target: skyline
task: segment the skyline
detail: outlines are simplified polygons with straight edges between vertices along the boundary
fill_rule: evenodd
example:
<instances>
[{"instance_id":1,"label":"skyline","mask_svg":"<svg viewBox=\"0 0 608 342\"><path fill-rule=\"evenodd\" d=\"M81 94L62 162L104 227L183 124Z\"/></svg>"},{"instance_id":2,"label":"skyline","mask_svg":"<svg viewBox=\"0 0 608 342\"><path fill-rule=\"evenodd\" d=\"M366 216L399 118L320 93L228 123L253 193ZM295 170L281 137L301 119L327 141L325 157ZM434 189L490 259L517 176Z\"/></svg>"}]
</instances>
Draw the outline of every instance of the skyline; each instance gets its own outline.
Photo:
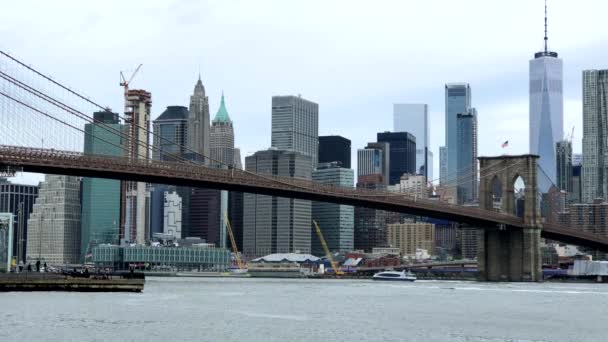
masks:
<instances>
[{"instance_id":1,"label":"skyline","mask_svg":"<svg viewBox=\"0 0 608 342\"><path fill-rule=\"evenodd\" d=\"M392 2L380 9L351 2L345 14L336 2L329 4L314 18L319 22L312 30L300 16L286 18L274 16L287 10L314 11L321 2L303 4L275 4L269 12L267 3L239 3L175 4L142 10L143 16L132 18L133 30L119 28L120 35L107 23L117 21L137 4L128 4L124 10L115 10L116 2L94 10L56 6L49 12L71 13L82 30L75 30L60 22L53 31L37 32L52 16L32 15L33 27L1 15L0 33L20 30L22 36L11 35L1 47L116 111L122 111L122 89L118 85L118 71L132 69L139 63L145 64L131 86L152 91L152 119L157 118L168 105L185 105L200 68L212 112L219 108L220 94L223 89L237 131L236 142L245 156L269 147L271 99L274 95L298 94L319 104L319 135L337 134L352 140L352 156L374 138L376 133L391 130L393 103L428 103L431 125L431 149L434 154L434 179L439 175L439 148L444 138L443 88L445 83L466 82L471 83L473 102L479 113L479 155L516 154L528 152L528 60L543 47L543 2L518 1L501 11L501 16L485 15L495 11L490 3L474 2L459 4L441 3L445 11L433 12L434 4L419 4L411 11L406 4ZM606 6L599 1L574 4L552 1L549 5L549 49L559 51L564 61L564 130L568 132L575 126L573 151L580 154L582 134L582 70L606 67L600 63L608 57L608 50L594 45L608 35L592 25ZM188 23L183 14L201 12L202 23ZM183 43L197 34L203 34L200 48ZM161 24L143 29L136 24L144 19ZM462 11L475 14L470 22L459 19ZM410 34L419 31L420 21L430 26L423 34ZM335 25L329 20L340 14L344 25ZM446 39L444 26L435 27L438 23L449 26L452 38ZM126 51L136 51L143 56L124 52L124 46L142 47ZM508 139L510 148L502 149L499 144ZM363 17L370 25L356 26ZM496 27L496 30L479 30L478 27ZM89 37L96 39L96 46L91 47ZM177 27L171 20L185 23ZM16 10L24 5L10 4ZM62 29L71 33L62 37ZM172 55L166 51L184 51ZM242 63L244 54L250 63Z\"/></svg>"}]
</instances>

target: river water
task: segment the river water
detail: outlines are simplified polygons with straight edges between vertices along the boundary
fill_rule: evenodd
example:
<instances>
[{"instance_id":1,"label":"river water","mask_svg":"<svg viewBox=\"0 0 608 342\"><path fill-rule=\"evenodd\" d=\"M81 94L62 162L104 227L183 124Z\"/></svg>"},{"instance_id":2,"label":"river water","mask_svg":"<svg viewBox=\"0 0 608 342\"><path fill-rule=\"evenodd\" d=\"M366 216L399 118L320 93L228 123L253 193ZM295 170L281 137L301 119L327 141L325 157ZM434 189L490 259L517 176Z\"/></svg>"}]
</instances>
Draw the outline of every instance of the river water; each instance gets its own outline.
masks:
<instances>
[{"instance_id":1,"label":"river water","mask_svg":"<svg viewBox=\"0 0 608 342\"><path fill-rule=\"evenodd\" d=\"M199 278L147 278L144 294L119 293L0 293L0 341L291 341L471 341L475 342L530 341L608 341L608 284L546 284L419 281L412 283L378 282L363 280L342 280Z\"/></svg>"}]
</instances>

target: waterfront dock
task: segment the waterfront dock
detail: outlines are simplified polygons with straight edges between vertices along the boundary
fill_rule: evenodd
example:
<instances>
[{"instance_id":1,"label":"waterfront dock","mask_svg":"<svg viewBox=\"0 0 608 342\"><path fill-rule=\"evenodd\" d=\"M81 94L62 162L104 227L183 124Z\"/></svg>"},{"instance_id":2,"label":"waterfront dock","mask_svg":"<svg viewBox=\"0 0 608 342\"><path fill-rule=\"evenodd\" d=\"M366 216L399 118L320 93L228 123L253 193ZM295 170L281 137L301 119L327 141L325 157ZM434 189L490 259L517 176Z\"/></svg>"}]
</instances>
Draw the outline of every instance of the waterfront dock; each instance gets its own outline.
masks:
<instances>
[{"instance_id":1,"label":"waterfront dock","mask_svg":"<svg viewBox=\"0 0 608 342\"><path fill-rule=\"evenodd\" d=\"M144 277L137 274L134 276L127 274L116 274L103 277L75 277L59 274L51 273L25 272L24 273L8 274L0 274L0 292L15 291L22 291L26 292L37 291L60 291L83 292L143 292L145 281Z\"/></svg>"}]
</instances>

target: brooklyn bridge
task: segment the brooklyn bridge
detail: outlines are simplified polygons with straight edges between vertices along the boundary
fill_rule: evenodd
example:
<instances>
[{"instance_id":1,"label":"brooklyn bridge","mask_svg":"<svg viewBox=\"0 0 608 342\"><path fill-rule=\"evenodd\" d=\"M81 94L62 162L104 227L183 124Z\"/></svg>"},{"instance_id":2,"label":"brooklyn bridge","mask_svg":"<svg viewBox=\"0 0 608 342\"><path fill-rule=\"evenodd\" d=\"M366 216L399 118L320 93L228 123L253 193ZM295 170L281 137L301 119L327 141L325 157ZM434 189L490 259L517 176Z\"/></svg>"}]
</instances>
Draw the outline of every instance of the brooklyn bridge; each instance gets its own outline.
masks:
<instances>
[{"instance_id":1,"label":"brooklyn bridge","mask_svg":"<svg viewBox=\"0 0 608 342\"><path fill-rule=\"evenodd\" d=\"M92 110L106 110L103 106L52 79L6 53L0 54L0 169L11 171L80 176L217 189L352 205L441 219L465 224L478 229L478 263L481 276L486 280L537 281L542 279L540 247L541 237L608 252L608 238L561 224L556 211L541 217L541 193L537 180L545 174L537 162L538 156L530 155L479 157L479 207L462 206L432 199L422 198L407 192L398 193L360 188L347 188L322 184L306 179L281 177L250 172L227 165L220 167L209 167L209 156L199 154L193 159L176 158L170 161L143 159L135 156L141 142L132 140L127 131L115 131L107 126L108 131L132 143L119 146L124 151L123 156L115 157L82 153L82 144L85 135L84 124L94 122L91 116ZM519 177L525 182L525 202L523 214L517 215L514 204L514 183ZM497 208L494 194L496 181L501 185L502 197ZM164 139L145 127L137 127L145 134Z\"/></svg>"}]
</instances>

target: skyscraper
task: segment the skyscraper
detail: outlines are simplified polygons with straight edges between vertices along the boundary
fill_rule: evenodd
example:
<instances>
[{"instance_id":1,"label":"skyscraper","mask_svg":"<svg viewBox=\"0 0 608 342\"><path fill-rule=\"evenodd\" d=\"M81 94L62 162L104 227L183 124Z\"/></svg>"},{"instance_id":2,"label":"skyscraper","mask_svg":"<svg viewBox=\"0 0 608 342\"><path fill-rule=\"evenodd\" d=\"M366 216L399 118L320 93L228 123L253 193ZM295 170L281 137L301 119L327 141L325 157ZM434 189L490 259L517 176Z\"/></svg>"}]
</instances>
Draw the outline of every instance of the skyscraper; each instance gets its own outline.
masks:
<instances>
[{"instance_id":1,"label":"skyscraper","mask_svg":"<svg viewBox=\"0 0 608 342\"><path fill-rule=\"evenodd\" d=\"M261 256L273 253L290 253L295 252L310 253L311 239L311 202L304 200L246 193L244 193L243 249L246 256ZM292 150L280 150L272 148L268 150L259 151L245 158L246 170L255 173L297 178L311 179L312 165L311 157Z\"/></svg>"},{"instance_id":2,"label":"skyscraper","mask_svg":"<svg viewBox=\"0 0 608 342\"><path fill-rule=\"evenodd\" d=\"M80 197L80 181L77 177L69 176L45 175L45 181L40 183L39 197L36 199L32 213L28 221L28 233L26 259L30 262L34 262L38 260L51 264L71 264L80 262L80 220L81 216Z\"/></svg>"},{"instance_id":3,"label":"skyscraper","mask_svg":"<svg viewBox=\"0 0 608 342\"><path fill-rule=\"evenodd\" d=\"M210 143L211 163L217 167L226 168L234 166L234 139L235 141L233 124L230 118L225 104L224 95L222 94L220 105L215 117L214 117L210 131ZM218 239L218 247L225 247L226 239L226 226L227 224L225 216L228 215L229 199L229 195L228 191L220 191L220 211L218 213L220 225L216 228L219 230Z\"/></svg>"},{"instance_id":4,"label":"skyscraper","mask_svg":"<svg viewBox=\"0 0 608 342\"><path fill-rule=\"evenodd\" d=\"M393 104L393 132L409 132L416 137L416 173L423 175L429 180L433 179L433 170L432 168L433 154L430 147L430 129L427 104Z\"/></svg>"},{"instance_id":5,"label":"skyscraper","mask_svg":"<svg viewBox=\"0 0 608 342\"><path fill-rule=\"evenodd\" d=\"M153 159L165 161L180 161L186 154L188 127L188 121L189 113L187 108L183 106L168 106L164 112L153 122L153 132L154 130L153 143L154 147L153 154Z\"/></svg>"},{"instance_id":6,"label":"skyscraper","mask_svg":"<svg viewBox=\"0 0 608 342\"><path fill-rule=\"evenodd\" d=\"M291 150L296 151L311 157L313 169L316 167L318 159L318 120L319 108L318 104L304 99L299 96L272 96L272 127L271 146L283 150Z\"/></svg>"},{"instance_id":7,"label":"skyscraper","mask_svg":"<svg viewBox=\"0 0 608 342\"><path fill-rule=\"evenodd\" d=\"M210 118L208 98L205 93L205 90L199 74L199 78L195 86L193 94L190 98L189 114L188 121L188 145L189 149L206 157L204 161L206 164L210 161L206 160L210 155L210 146L209 142L210 136Z\"/></svg>"},{"instance_id":8,"label":"skyscraper","mask_svg":"<svg viewBox=\"0 0 608 342\"><path fill-rule=\"evenodd\" d=\"M556 182L556 165L555 146L563 137L563 100L562 87L563 81L562 60L558 58L558 54L548 50L546 5L545 8L545 25L544 50L534 54L534 59L529 61L529 141L530 153L540 156L538 164L549 177L539 177L539 191L547 192L552 182Z\"/></svg>"},{"instance_id":9,"label":"skyscraper","mask_svg":"<svg viewBox=\"0 0 608 342\"><path fill-rule=\"evenodd\" d=\"M383 210L378 210L370 208L360 207L355 207L354 240L354 248L358 250L363 250L370 253L374 247L388 247L387 236L387 225L391 217L391 213ZM379 174L373 174L359 175L357 181L357 188L373 189L378 190L386 190L386 185L383 181L382 175L385 171L381 169Z\"/></svg>"},{"instance_id":10,"label":"skyscraper","mask_svg":"<svg viewBox=\"0 0 608 342\"><path fill-rule=\"evenodd\" d=\"M602 70L587 70L583 71L583 154L582 177L582 194L584 203L591 203L597 198L608 199L608 159L606 155L608 152L608 69Z\"/></svg>"},{"instance_id":11,"label":"skyscraper","mask_svg":"<svg viewBox=\"0 0 608 342\"><path fill-rule=\"evenodd\" d=\"M149 159L149 143L151 100L151 94L144 90L133 90L128 90L125 117L125 124L128 134L126 145L127 157L134 160L145 160ZM126 241L135 242L138 244L144 244L147 238L146 234L148 230L147 228L149 224L147 214L149 203L149 193L147 190L147 184L143 182L135 182L127 181L122 184L125 190L121 204L121 237Z\"/></svg>"},{"instance_id":12,"label":"skyscraper","mask_svg":"<svg viewBox=\"0 0 608 342\"><path fill-rule=\"evenodd\" d=\"M153 122L153 128L154 132L153 141L153 159L164 161L180 161L184 159L191 159L192 154L187 150L188 140L189 113L188 108L181 106L168 106L164 112ZM166 200L166 193L177 192L180 198L180 231L185 236L189 236L191 222L190 217L191 196L192 188L183 186L170 186L158 184L154 184L151 188L150 203L150 231L158 233L167 230L165 226L166 221L163 214Z\"/></svg>"},{"instance_id":13,"label":"skyscraper","mask_svg":"<svg viewBox=\"0 0 608 342\"><path fill-rule=\"evenodd\" d=\"M457 138L458 144L457 153L458 157L457 170L457 194L458 204L474 202L478 199L478 186L477 175L478 171L477 156L477 111L471 107L467 113L461 113L457 114Z\"/></svg>"},{"instance_id":14,"label":"skyscraper","mask_svg":"<svg viewBox=\"0 0 608 342\"><path fill-rule=\"evenodd\" d=\"M398 184L402 175L405 174L416 174L416 138L411 134L407 132L384 132L382 133L377 133L377 141L391 144L390 145L390 149L389 158L390 162L389 173L389 185Z\"/></svg>"},{"instance_id":15,"label":"skyscraper","mask_svg":"<svg viewBox=\"0 0 608 342\"><path fill-rule=\"evenodd\" d=\"M347 169L351 168L351 141L341 136L319 136L319 142L318 163L326 163L339 162L342 167Z\"/></svg>"},{"instance_id":16,"label":"skyscraper","mask_svg":"<svg viewBox=\"0 0 608 342\"><path fill-rule=\"evenodd\" d=\"M556 184L559 189L566 192L570 195L572 191L572 142L565 140L556 143L557 170L556 168L557 183Z\"/></svg>"},{"instance_id":17,"label":"skyscraper","mask_svg":"<svg viewBox=\"0 0 608 342\"><path fill-rule=\"evenodd\" d=\"M212 122L210 130L210 149L212 164L216 165L219 167L225 167L234 163L234 133L233 124L228 114L225 104L224 95L222 94L220 106Z\"/></svg>"},{"instance_id":18,"label":"skyscraper","mask_svg":"<svg viewBox=\"0 0 608 342\"><path fill-rule=\"evenodd\" d=\"M317 221L323 233L324 238L330 251L351 251L354 247L353 243L354 233L354 207L348 205L320 202L312 202L312 218ZM337 162L331 163L319 163L317 169L313 170L312 179L317 182L324 184L330 184L340 187L353 188L354 184L354 174L352 169L341 167ZM318 255L324 255L324 251L315 231L311 231L311 249L313 254Z\"/></svg>"},{"instance_id":19,"label":"skyscraper","mask_svg":"<svg viewBox=\"0 0 608 342\"><path fill-rule=\"evenodd\" d=\"M571 183L572 191L571 195L569 199L569 203L573 204L577 203L581 203L582 199L582 169L583 155L574 153L572 157L572 181Z\"/></svg>"},{"instance_id":20,"label":"skyscraper","mask_svg":"<svg viewBox=\"0 0 608 342\"><path fill-rule=\"evenodd\" d=\"M379 182L385 186L389 184L390 158L390 143L369 143L364 149L358 149L357 154L357 164L358 162L357 177L375 175L381 180Z\"/></svg>"},{"instance_id":21,"label":"skyscraper","mask_svg":"<svg viewBox=\"0 0 608 342\"><path fill-rule=\"evenodd\" d=\"M457 126L458 114L468 113L471 106L471 89L468 83L451 83L445 85L445 122L446 138L445 142L446 152L444 155L446 163L445 183L449 183L451 185L455 185L458 172L457 163L458 165L458 147Z\"/></svg>"},{"instance_id":22,"label":"skyscraper","mask_svg":"<svg viewBox=\"0 0 608 342\"><path fill-rule=\"evenodd\" d=\"M82 181L82 220L80 250L82 258L98 244L109 243L117 244L119 240L120 210L120 181L116 180L84 177ZM125 153L121 147L123 143L120 133L123 128L116 113L106 111L93 113L94 123L85 124L85 131L84 154L116 156L121 156Z\"/></svg>"},{"instance_id":23,"label":"skyscraper","mask_svg":"<svg viewBox=\"0 0 608 342\"><path fill-rule=\"evenodd\" d=\"M13 238L13 255L16 256L18 261L23 261L25 258L28 227L27 223L33 208L35 200L38 196L38 185L17 184L11 183L4 178L0 178L0 213L10 213L14 215Z\"/></svg>"}]
</instances>

